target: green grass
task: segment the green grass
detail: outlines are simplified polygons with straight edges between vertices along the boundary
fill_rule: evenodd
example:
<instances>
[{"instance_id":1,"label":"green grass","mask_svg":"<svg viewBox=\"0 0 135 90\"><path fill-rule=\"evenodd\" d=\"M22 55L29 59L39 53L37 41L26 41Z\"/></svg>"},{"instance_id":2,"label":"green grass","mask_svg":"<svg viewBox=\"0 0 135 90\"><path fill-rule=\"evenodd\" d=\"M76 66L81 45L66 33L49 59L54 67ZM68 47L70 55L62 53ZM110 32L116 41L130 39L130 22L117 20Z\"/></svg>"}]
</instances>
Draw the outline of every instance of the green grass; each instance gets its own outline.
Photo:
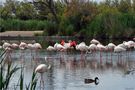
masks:
<instances>
[{"instance_id":1,"label":"green grass","mask_svg":"<svg viewBox=\"0 0 135 90\"><path fill-rule=\"evenodd\" d=\"M12 63L13 62L9 63L8 63L7 67L5 64L3 55L7 52L6 51L2 51L4 52L0 55L1 62L0 63L0 90L7 90L9 86L9 84L11 80L11 78L15 75L17 71L21 69L21 72L19 80L18 79L19 84L17 85L16 86L20 85L19 86L19 88L20 90L24 90L25 87L26 89L27 90L36 90L36 87L38 79L36 78L36 74L34 70L33 71L32 75L31 80L27 86L24 82L24 74L25 74L23 70L25 68L23 67L14 66ZM16 90L17 88L18 87L13 88Z\"/></svg>"}]
</instances>

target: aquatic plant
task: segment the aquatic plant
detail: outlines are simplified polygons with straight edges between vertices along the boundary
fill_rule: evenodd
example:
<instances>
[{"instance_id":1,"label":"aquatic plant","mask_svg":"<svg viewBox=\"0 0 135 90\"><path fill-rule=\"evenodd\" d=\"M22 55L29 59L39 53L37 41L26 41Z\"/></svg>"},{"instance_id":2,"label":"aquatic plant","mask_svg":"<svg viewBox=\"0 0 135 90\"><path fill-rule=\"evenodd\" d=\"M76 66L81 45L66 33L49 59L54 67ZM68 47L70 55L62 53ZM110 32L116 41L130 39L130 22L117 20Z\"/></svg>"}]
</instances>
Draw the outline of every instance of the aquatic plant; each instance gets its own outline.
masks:
<instances>
[{"instance_id":1,"label":"aquatic plant","mask_svg":"<svg viewBox=\"0 0 135 90\"><path fill-rule=\"evenodd\" d=\"M38 79L36 78L36 74L34 70L33 71L33 72L31 80L29 84L27 85L26 86L26 90L35 90L36 88L37 83Z\"/></svg>"},{"instance_id":2,"label":"aquatic plant","mask_svg":"<svg viewBox=\"0 0 135 90\"><path fill-rule=\"evenodd\" d=\"M0 90L6 90L8 88L9 84L10 81L12 77L15 73L15 72L19 70L20 68L16 66L12 68L12 65L10 64L8 64L7 68L8 69L4 68L4 63L3 66L1 62L0 67Z\"/></svg>"},{"instance_id":3,"label":"aquatic plant","mask_svg":"<svg viewBox=\"0 0 135 90\"><path fill-rule=\"evenodd\" d=\"M4 61L5 58L4 55L6 52L7 51L3 51L1 55L0 56L1 61L0 62L0 90L5 90L9 88L9 84L11 80L11 79L16 72L20 69L21 69L21 72L20 77L18 81L19 85L18 83L14 89L15 90L19 89L17 87L18 85L20 90L24 90L24 74L23 69L24 67L13 66L12 61L11 63L7 63L7 68ZM26 90L35 90L36 88L37 83L38 79L36 78L36 74L34 70L33 71L33 72L30 83L27 85L25 83Z\"/></svg>"}]
</instances>

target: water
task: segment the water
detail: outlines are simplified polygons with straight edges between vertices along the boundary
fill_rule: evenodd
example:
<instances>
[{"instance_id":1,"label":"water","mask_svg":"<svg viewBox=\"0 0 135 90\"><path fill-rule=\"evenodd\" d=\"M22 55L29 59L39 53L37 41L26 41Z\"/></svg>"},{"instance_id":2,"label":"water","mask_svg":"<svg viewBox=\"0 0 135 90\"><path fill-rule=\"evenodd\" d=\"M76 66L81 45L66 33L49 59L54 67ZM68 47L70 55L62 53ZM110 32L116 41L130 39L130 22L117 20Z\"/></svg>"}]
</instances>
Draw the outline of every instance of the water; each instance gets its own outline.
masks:
<instances>
[{"instance_id":1,"label":"water","mask_svg":"<svg viewBox=\"0 0 135 90\"><path fill-rule=\"evenodd\" d=\"M11 61L12 59L14 65L21 66L25 67L24 68L24 82L27 86L29 82L30 82L33 70L40 64L45 62L44 57L47 57L47 62L52 65L52 67L49 71L44 73L44 77L45 85L44 90L135 90L135 83L134 85L135 77L135 71L128 73L126 72L129 70L135 69L135 51L131 51L127 53L125 52L121 53L121 57L120 55L118 59L118 54L113 52L112 56L112 60L109 52L107 55L104 51L102 58L100 58L100 55L98 51L96 54L87 54L85 58L85 56L81 56L80 52L69 52L71 53L63 52L51 52L41 51L36 53L35 51L34 51L26 50L23 52L19 51L21 50L17 50L11 53ZM10 83L10 90L14 90L14 86L16 86L20 76L20 71L17 71L12 79ZM99 83L100 84L96 85L94 83L88 84L84 84L84 79L88 78L93 79L96 77L100 78L99 79ZM42 88L44 87L40 87L40 74L37 74L38 82L36 90L44 89Z\"/></svg>"}]
</instances>

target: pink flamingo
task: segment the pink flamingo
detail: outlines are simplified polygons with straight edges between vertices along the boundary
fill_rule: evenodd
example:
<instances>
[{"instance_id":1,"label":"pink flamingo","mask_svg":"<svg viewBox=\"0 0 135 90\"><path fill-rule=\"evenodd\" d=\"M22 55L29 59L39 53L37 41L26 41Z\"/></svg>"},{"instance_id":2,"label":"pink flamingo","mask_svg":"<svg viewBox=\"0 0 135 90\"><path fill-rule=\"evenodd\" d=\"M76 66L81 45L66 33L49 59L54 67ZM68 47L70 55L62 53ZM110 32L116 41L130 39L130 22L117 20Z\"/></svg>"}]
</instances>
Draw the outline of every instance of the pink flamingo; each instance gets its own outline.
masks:
<instances>
[{"instance_id":1,"label":"pink flamingo","mask_svg":"<svg viewBox=\"0 0 135 90\"><path fill-rule=\"evenodd\" d=\"M99 44L101 42L97 41L99 40L93 39L89 42L92 44Z\"/></svg>"},{"instance_id":2,"label":"pink flamingo","mask_svg":"<svg viewBox=\"0 0 135 90\"><path fill-rule=\"evenodd\" d=\"M2 44L3 49L7 49L5 48L11 47L11 44L7 42L4 42L3 46Z\"/></svg>"},{"instance_id":3,"label":"pink flamingo","mask_svg":"<svg viewBox=\"0 0 135 90\"><path fill-rule=\"evenodd\" d=\"M16 49L20 46L18 44L14 43L12 43L11 47L14 49Z\"/></svg>"},{"instance_id":4,"label":"pink flamingo","mask_svg":"<svg viewBox=\"0 0 135 90\"><path fill-rule=\"evenodd\" d=\"M45 49L48 51L55 51L56 50L53 46L49 46Z\"/></svg>"},{"instance_id":5,"label":"pink flamingo","mask_svg":"<svg viewBox=\"0 0 135 90\"><path fill-rule=\"evenodd\" d=\"M112 60L112 53L114 49L114 48L116 45L112 43L109 43L107 46L107 47L111 54L111 62Z\"/></svg>"},{"instance_id":6,"label":"pink flamingo","mask_svg":"<svg viewBox=\"0 0 135 90\"><path fill-rule=\"evenodd\" d=\"M41 64L37 66L37 68L35 69L35 72L37 72L41 74L41 79L40 79L40 87L41 87L41 85L43 85L43 88L44 88L44 79L43 79L43 74L44 74L44 72L47 72L51 68L51 65ZM44 90L44 89L43 90Z\"/></svg>"},{"instance_id":7,"label":"pink flamingo","mask_svg":"<svg viewBox=\"0 0 135 90\"><path fill-rule=\"evenodd\" d=\"M100 52L100 61L102 64L102 56L101 52L106 50L106 47L103 45L99 43L98 45L97 43L97 47Z\"/></svg>"},{"instance_id":8,"label":"pink flamingo","mask_svg":"<svg viewBox=\"0 0 135 90\"><path fill-rule=\"evenodd\" d=\"M88 48L90 51L90 52L95 53L97 49L97 46L94 44L90 44Z\"/></svg>"},{"instance_id":9,"label":"pink flamingo","mask_svg":"<svg viewBox=\"0 0 135 90\"><path fill-rule=\"evenodd\" d=\"M81 42L80 44L76 45L76 50L80 50L81 52L81 60L83 56L83 52L88 52L88 46L84 43L86 42Z\"/></svg>"},{"instance_id":10,"label":"pink flamingo","mask_svg":"<svg viewBox=\"0 0 135 90\"><path fill-rule=\"evenodd\" d=\"M126 49L122 47L121 48L118 44L118 46L115 46L114 51L114 52L118 53L125 51L126 51ZM119 60L119 54L118 55L118 62Z\"/></svg>"},{"instance_id":11,"label":"pink flamingo","mask_svg":"<svg viewBox=\"0 0 135 90\"><path fill-rule=\"evenodd\" d=\"M39 59L39 53L37 53L41 48L42 50L42 47L40 43L35 43L34 42L33 47L36 52L36 54L38 57Z\"/></svg>"},{"instance_id":12,"label":"pink flamingo","mask_svg":"<svg viewBox=\"0 0 135 90\"><path fill-rule=\"evenodd\" d=\"M63 63L64 61L63 60L64 54L63 53L68 49L66 48L60 44L59 43L55 43L54 45L54 49L57 51L61 51L60 52L59 56L60 54L59 58L60 56L60 62ZM61 53L62 51L62 55Z\"/></svg>"},{"instance_id":13,"label":"pink flamingo","mask_svg":"<svg viewBox=\"0 0 135 90\"><path fill-rule=\"evenodd\" d=\"M25 42L21 42L19 46L20 51L21 49L20 55L21 53L20 57L21 59L24 58L24 54L23 56L24 52L24 48L25 50L27 48L27 44Z\"/></svg>"}]
</instances>

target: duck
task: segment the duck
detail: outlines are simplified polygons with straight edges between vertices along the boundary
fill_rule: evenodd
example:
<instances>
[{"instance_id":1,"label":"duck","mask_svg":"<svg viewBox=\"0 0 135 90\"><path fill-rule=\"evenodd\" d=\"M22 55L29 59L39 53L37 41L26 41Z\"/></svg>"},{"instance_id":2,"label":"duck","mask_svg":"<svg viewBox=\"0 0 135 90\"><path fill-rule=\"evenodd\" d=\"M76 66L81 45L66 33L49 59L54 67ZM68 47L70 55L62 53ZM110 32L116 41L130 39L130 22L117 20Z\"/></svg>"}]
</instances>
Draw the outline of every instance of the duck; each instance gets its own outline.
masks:
<instances>
[{"instance_id":1,"label":"duck","mask_svg":"<svg viewBox=\"0 0 135 90\"><path fill-rule=\"evenodd\" d=\"M96 84L94 85L98 85L99 83L99 78L97 77L94 78L96 79L84 79L85 84L94 83Z\"/></svg>"}]
</instances>

